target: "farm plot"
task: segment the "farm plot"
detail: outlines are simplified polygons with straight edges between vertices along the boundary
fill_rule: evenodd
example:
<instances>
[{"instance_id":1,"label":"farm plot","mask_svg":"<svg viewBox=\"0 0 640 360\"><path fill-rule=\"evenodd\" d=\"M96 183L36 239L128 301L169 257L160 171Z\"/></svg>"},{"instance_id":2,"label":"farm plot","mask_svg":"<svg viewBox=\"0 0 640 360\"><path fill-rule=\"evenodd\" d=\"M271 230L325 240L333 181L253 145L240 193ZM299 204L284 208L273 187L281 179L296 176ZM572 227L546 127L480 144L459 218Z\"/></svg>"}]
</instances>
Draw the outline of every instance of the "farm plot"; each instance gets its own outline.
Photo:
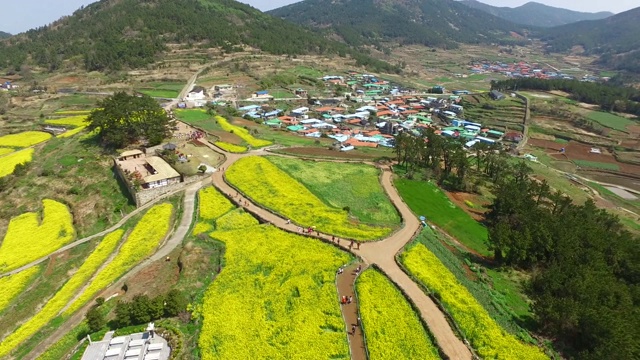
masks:
<instances>
[{"instance_id":1,"label":"farm plot","mask_svg":"<svg viewBox=\"0 0 640 360\"><path fill-rule=\"evenodd\" d=\"M356 287L362 320L362 325L365 335L370 358L375 359L440 359L437 349L428 335L418 316L403 295L392 282L377 270L367 269L359 276L356 283Z\"/></svg>"},{"instance_id":2,"label":"farm plot","mask_svg":"<svg viewBox=\"0 0 640 360\"><path fill-rule=\"evenodd\" d=\"M268 160L263 158L254 156L244 158L236 162L226 173L227 180L245 194L255 201L303 226L316 226L317 230L323 232L362 241L373 240L386 236L392 231L390 227L379 227L355 222L349 218L347 211L341 209L329 207L305 187L276 166Z\"/></svg>"},{"instance_id":3,"label":"farm plot","mask_svg":"<svg viewBox=\"0 0 640 360\"><path fill-rule=\"evenodd\" d=\"M157 83L152 83L146 84L138 90L139 92L147 95L152 97L167 98L177 98L184 85L183 83L173 82L161 82Z\"/></svg>"},{"instance_id":4,"label":"farm plot","mask_svg":"<svg viewBox=\"0 0 640 360\"><path fill-rule=\"evenodd\" d=\"M6 147L23 148L32 146L43 142L49 140L52 136L48 133L36 131L28 131L20 133L0 136L0 147Z\"/></svg>"},{"instance_id":5,"label":"farm plot","mask_svg":"<svg viewBox=\"0 0 640 360\"><path fill-rule=\"evenodd\" d=\"M616 130L624 132L627 131L627 127L632 125L637 124L637 122L611 113L602 112L598 111L591 111L587 116L587 118L600 124L603 126Z\"/></svg>"},{"instance_id":6,"label":"farm plot","mask_svg":"<svg viewBox=\"0 0 640 360\"><path fill-rule=\"evenodd\" d=\"M492 100L488 95L472 95L464 97L462 104L464 108L464 116L471 121L481 123L486 126L503 126L507 125L511 128L517 128L521 130L524 119L525 111L524 101L516 98L508 98L503 100L497 101Z\"/></svg>"},{"instance_id":7,"label":"farm plot","mask_svg":"<svg viewBox=\"0 0 640 360\"><path fill-rule=\"evenodd\" d=\"M15 151L14 149L10 148L0 148L0 156L3 156L11 153Z\"/></svg>"},{"instance_id":8,"label":"farm plot","mask_svg":"<svg viewBox=\"0 0 640 360\"><path fill-rule=\"evenodd\" d=\"M406 180L407 179L398 179L395 184L400 194L404 200L416 215L427 217L427 221L433 223L474 251L484 256L490 256L491 254L485 243L488 235L487 229L475 220L461 208L455 206L437 185L431 182Z\"/></svg>"},{"instance_id":9,"label":"farm plot","mask_svg":"<svg viewBox=\"0 0 640 360\"><path fill-rule=\"evenodd\" d=\"M108 286L119 278L139 262L152 254L158 245L162 242L170 228L172 221L173 206L167 202L153 207L145 214L128 236L113 260L97 273L83 292L66 310L63 315L70 315L79 309L101 290Z\"/></svg>"},{"instance_id":10,"label":"farm plot","mask_svg":"<svg viewBox=\"0 0 640 360\"><path fill-rule=\"evenodd\" d=\"M40 269L37 265L13 275L1 278L0 279L0 313L2 313L15 297L23 291L35 276L39 273Z\"/></svg>"},{"instance_id":11,"label":"farm plot","mask_svg":"<svg viewBox=\"0 0 640 360\"><path fill-rule=\"evenodd\" d=\"M66 205L52 200L44 199L43 203L42 222L38 213L33 212L25 213L11 219L5 236L0 248L0 271L4 272L13 270L52 253L72 241L75 236L72 217Z\"/></svg>"},{"instance_id":12,"label":"farm plot","mask_svg":"<svg viewBox=\"0 0 640 360\"><path fill-rule=\"evenodd\" d=\"M272 144L271 142L266 140L258 139L252 136L247 129L234 125L230 123L224 118L220 116L216 116L215 119L223 130L235 134L243 140L254 148L258 148L268 146Z\"/></svg>"},{"instance_id":13,"label":"farm plot","mask_svg":"<svg viewBox=\"0 0 640 360\"><path fill-rule=\"evenodd\" d=\"M361 164L337 163L330 162L308 161L274 156L266 158L298 181L326 203L332 207L340 209L348 207L351 214L364 223L397 226L401 221L397 211L388 198L379 181L380 170L372 166Z\"/></svg>"},{"instance_id":14,"label":"farm plot","mask_svg":"<svg viewBox=\"0 0 640 360\"><path fill-rule=\"evenodd\" d=\"M56 317L60 311L64 308L77 292L109 257L116 248L123 234L123 230L119 230L107 235L80 267L61 289L53 296L36 315L23 324L15 331L0 342L0 357L5 356L17 346L24 341L35 334L39 330Z\"/></svg>"},{"instance_id":15,"label":"farm plot","mask_svg":"<svg viewBox=\"0 0 640 360\"><path fill-rule=\"evenodd\" d=\"M13 174L17 165L26 164L32 161L33 157L34 149L29 148L17 152L11 153L7 155L0 158L0 178Z\"/></svg>"},{"instance_id":16,"label":"farm plot","mask_svg":"<svg viewBox=\"0 0 640 360\"><path fill-rule=\"evenodd\" d=\"M248 149L246 147L229 143L219 141L214 143L214 144L223 150L232 153L243 153L247 152Z\"/></svg>"},{"instance_id":17,"label":"farm plot","mask_svg":"<svg viewBox=\"0 0 640 360\"><path fill-rule=\"evenodd\" d=\"M238 359L277 358L318 359L350 359L345 326L337 299L335 272L338 267L350 261L350 256L326 244L282 231L272 226L254 226L239 230L214 232L209 236L226 244L225 266L214 282L206 292L202 308L203 326L199 339L202 359Z\"/></svg>"},{"instance_id":18,"label":"farm plot","mask_svg":"<svg viewBox=\"0 0 640 360\"><path fill-rule=\"evenodd\" d=\"M207 188L200 190L198 194L199 198L199 215L202 220L214 220L234 209L234 205L225 197L212 187L207 187Z\"/></svg>"},{"instance_id":19,"label":"farm plot","mask_svg":"<svg viewBox=\"0 0 640 360\"><path fill-rule=\"evenodd\" d=\"M440 260L421 243L401 255L401 260L407 268L423 285L437 296L451 315L473 347L483 359L544 359L548 358L541 350L533 346L522 343L515 336L508 333L498 325L472 295L440 261Z\"/></svg>"},{"instance_id":20,"label":"farm plot","mask_svg":"<svg viewBox=\"0 0 640 360\"><path fill-rule=\"evenodd\" d=\"M55 125L64 125L73 126L74 128L56 136L60 138L65 138L73 136L81 132L89 125L87 122L87 115L77 115L73 116L59 119L50 119L45 121L45 123Z\"/></svg>"},{"instance_id":21,"label":"farm plot","mask_svg":"<svg viewBox=\"0 0 640 360\"><path fill-rule=\"evenodd\" d=\"M254 226L259 225L259 222L250 214L246 212L242 209L236 209L236 210L229 212L216 220L216 230L221 231L239 229L246 228Z\"/></svg>"}]
</instances>

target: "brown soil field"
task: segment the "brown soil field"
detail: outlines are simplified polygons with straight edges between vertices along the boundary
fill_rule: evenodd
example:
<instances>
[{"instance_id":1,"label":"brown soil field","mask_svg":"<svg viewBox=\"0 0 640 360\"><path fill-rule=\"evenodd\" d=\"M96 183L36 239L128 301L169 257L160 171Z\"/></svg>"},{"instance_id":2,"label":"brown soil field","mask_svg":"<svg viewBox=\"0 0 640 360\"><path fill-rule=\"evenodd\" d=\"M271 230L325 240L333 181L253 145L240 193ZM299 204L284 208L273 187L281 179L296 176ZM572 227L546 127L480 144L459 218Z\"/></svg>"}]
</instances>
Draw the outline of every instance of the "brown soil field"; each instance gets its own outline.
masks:
<instances>
[{"instance_id":1,"label":"brown soil field","mask_svg":"<svg viewBox=\"0 0 640 360\"><path fill-rule=\"evenodd\" d=\"M237 135L223 131L219 130L215 131L210 131L208 132L217 137L223 142L239 145L243 142Z\"/></svg>"},{"instance_id":2,"label":"brown soil field","mask_svg":"<svg viewBox=\"0 0 640 360\"><path fill-rule=\"evenodd\" d=\"M473 203L477 207L484 206L478 200L477 196L473 194L461 192L445 192L448 197L451 201L470 215L474 220L479 221L484 221L484 212L483 208L474 209L469 207L464 201L469 201Z\"/></svg>"}]
</instances>

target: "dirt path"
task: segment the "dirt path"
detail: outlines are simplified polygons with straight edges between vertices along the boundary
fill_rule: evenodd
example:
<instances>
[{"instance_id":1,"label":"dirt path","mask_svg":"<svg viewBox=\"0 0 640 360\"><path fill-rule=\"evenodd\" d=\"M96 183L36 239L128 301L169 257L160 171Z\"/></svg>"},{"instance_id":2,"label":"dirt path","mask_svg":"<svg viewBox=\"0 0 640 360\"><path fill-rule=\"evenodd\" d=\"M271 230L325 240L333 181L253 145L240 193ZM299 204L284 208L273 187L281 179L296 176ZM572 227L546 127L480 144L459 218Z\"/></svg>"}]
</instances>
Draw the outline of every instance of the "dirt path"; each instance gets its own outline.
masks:
<instances>
[{"instance_id":1,"label":"dirt path","mask_svg":"<svg viewBox=\"0 0 640 360\"><path fill-rule=\"evenodd\" d=\"M358 321L358 307L354 289L357 276L356 270L358 266L361 266L361 271L365 269L365 265L359 261L344 268L343 273L337 275L338 300L340 301L342 296L352 297L353 301L349 304L341 305L342 314L345 321L351 353L351 360L366 360L367 356L364 339L364 335ZM355 333L351 331L355 325Z\"/></svg>"},{"instance_id":2,"label":"dirt path","mask_svg":"<svg viewBox=\"0 0 640 360\"><path fill-rule=\"evenodd\" d=\"M126 281L128 279L152 263L162 259L172 252L175 248L181 244L188 232L193 221L193 217L195 213L195 198L198 190L210 183L209 179L202 182L197 182L189 186L186 190L183 205L182 217L178 226L169 237L167 241L161 246L157 252L140 263L127 273L115 283L95 296L94 298L101 296L106 298L113 294L118 292ZM69 332L70 329L79 325L84 319L84 315L93 304L92 300L71 316L65 323L65 324L44 340L24 358L35 359Z\"/></svg>"},{"instance_id":3,"label":"dirt path","mask_svg":"<svg viewBox=\"0 0 640 360\"><path fill-rule=\"evenodd\" d=\"M336 245L359 256L367 264L375 264L387 274L391 280L406 292L409 298L420 310L420 315L425 321L445 354L452 359L471 359L473 355L461 339L457 337L444 315L429 296L425 294L411 278L401 270L395 260L395 255L421 230L421 225L418 220L401 198L393 185L392 173L386 168L381 177L381 184L392 202L400 213L404 221L403 227L384 240L360 244L342 239ZM213 184L217 189L231 198L237 204L254 215L284 230L296 233L304 224L289 223L284 218L256 205L250 200L233 188L225 181L223 172L217 172L212 175ZM252 155L264 155L269 154L262 151L258 151L248 154L227 154L227 159L222 166L225 170L240 158ZM315 233L310 236L331 243L333 236L321 233Z\"/></svg>"}]
</instances>

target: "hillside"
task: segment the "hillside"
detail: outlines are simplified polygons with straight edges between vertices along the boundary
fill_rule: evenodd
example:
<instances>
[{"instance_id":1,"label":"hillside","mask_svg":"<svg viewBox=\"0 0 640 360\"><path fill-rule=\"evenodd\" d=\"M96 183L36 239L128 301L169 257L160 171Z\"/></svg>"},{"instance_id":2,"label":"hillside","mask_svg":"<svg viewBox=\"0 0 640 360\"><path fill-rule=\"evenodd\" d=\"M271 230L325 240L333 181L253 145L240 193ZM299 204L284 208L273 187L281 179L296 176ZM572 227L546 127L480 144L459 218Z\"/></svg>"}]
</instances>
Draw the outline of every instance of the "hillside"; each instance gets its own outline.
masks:
<instances>
[{"instance_id":1,"label":"hillside","mask_svg":"<svg viewBox=\"0 0 640 360\"><path fill-rule=\"evenodd\" d=\"M549 50L557 52L567 51L576 46L582 46L587 54L601 54L601 64L620 70L626 70L640 73L640 24L640 8L636 8L601 20L584 21L553 28L546 31L543 37L549 44Z\"/></svg>"},{"instance_id":2,"label":"hillside","mask_svg":"<svg viewBox=\"0 0 640 360\"><path fill-rule=\"evenodd\" d=\"M406 44L423 44L428 46L449 48L456 47L458 43L506 42L513 41L510 31L522 32L522 27L476 9L471 8L453 0L406 0L402 1L388 0L307 0L267 12L286 20L314 27L325 32L329 36L337 36L350 45L377 44L387 41L396 41Z\"/></svg>"},{"instance_id":3,"label":"hillside","mask_svg":"<svg viewBox=\"0 0 640 360\"><path fill-rule=\"evenodd\" d=\"M351 51L342 44L328 40L299 26L265 14L247 5L231 0L103 0L76 11L72 16L63 18L56 23L15 36L11 40L0 43L0 67L18 68L27 60L53 71L59 68L65 60L72 59L90 71L110 71L128 68L138 68L158 60L167 49L167 44L178 44L204 48L221 47L227 52L239 51L244 44L274 54L308 54L339 53L344 56ZM361 55L360 63L375 62Z\"/></svg>"},{"instance_id":4,"label":"hillside","mask_svg":"<svg viewBox=\"0 0 640 360\"><path fill-rule=\"evenodd\" d=\"M606 18L615 14L608 12L588 13L553 7L535 2L530 2L514 8L508 7L497 7L475 0L462 0L461 3L474 8L481 10L493 15L513 22L519 24L538 27L553 27L577 22L587 20L597 20Z\"/></svg>"},{"instance_id":5,"label":"hillside","mask_svg":"<svg viewBox=\"0 0 640 360\"><path fill-rule=\"evenodd\" d=\"M13 36L9 33L0 31L0 39L7 38Z\"/></svg>"}]
</instances>

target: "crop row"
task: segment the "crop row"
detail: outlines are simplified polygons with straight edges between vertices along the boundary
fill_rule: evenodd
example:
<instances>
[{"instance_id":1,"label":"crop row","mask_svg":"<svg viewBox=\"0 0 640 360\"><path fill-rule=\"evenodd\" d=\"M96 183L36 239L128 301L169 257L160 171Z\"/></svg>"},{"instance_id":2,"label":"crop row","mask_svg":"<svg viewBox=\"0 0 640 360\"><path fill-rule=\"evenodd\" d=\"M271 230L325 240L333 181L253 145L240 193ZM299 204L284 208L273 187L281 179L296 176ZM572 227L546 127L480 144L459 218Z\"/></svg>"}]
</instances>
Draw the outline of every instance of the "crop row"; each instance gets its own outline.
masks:
<instances>
[{"instance_id":1,"label":"crop row","mask_svg":"<svg viewBox=\"0 0 640 360\"><path fill-rule=\"evenodd\" d=\"M216 230L220 231L229 230L234 230L246 228L254 226L259 225L259 221L250 214L246 212L242 209L238 209L233 211L229 212L216 220Z\"/></svg>"},{"instance_id":2,"label":"crop row","mask_svg":"<svg viewBox=\"0 0 640 360\"><path fill-rule=\"evenodd\" d=\"M75 273L55 295L46 304L38 313L13 332L0 343L0 357L4 356L14 349L18 345L33 335L58 315L60 311L64 308L77 292L91 277L108 258L114 251L124 232L120 229L106 236Z\"/></svg>"},{"instance_id":3,"label":"crop row","mask_svg":"<svg viewBox=\"0 0 640 360\"><path fill-rule=\"evenodd\" d=\"M129 235L113 260L100 271L84 291L64 313L64 315L70 315L80 308L101 290L105 288L115 281L141 261L152 254L156 248L163 240L170 228L173 209L172 204L164 203L153 207L148 211L138 223Z\"/></svg>"},{"instance_id":4,"label":"crop row","mask_svg":"<svg viewBox=\"0 0 640 360\"><path fill-rule=\"evenodd\" d=\"M33 155L34 151L31 147L27 149L21 150L2 157L0 163L0 178L4 177L13 173L15 168L18 164L25 164L31 162Z\"/></svg>"},{"instance_id":5,"label":"crop row","mask_svg":"<svg viewBox=\"0 0 640 360\"><path fill-rule=\"evenodd\" d=\"M388 235L392 230L387 227L377 227L359 223L355 223L350 220L347 211L342 209L330 208L305 187L268 160L261 157L254 156L241 159L228 169L226 176L231 183L252 199L281 214L295 222L304 226L315 226L320 231L327 233L358 240L374 240Z\"/></svg>"},{"instance_id":6,"label":"crop row","mask_svg":"<svg viewBox=\"0 0 640 360\"><path fill-rule=\"evenodd\" d=\"M52 136L48 133L37 131L28 131L24 132L2 136L0 138L0 147L8 147L23 148L32 146L45 141L49 140Z\"/></svg>"},{"instance_id":7,"label":"crop row","mask_svg":"<svg viewBox=\"0 0 640 360\"><path fill-rule=\"evenodd\" d=\"M199 191L199 214L202 220L214 220L234 209L234 205L225 197L212 187L208 187Z\"/></svg>"},{"instance_id":8,"label":"crop row","mask_svg":"<svg viewBox=\"0 0 640 360\"><path fill-rule=\"evenodd\" d=\"M87 120L87 115L77 115L79 116L74 116L58 119L51 119L44 121L48 124L57 125L68 125L78 127L83 127L88 125Z\"/></svg>"},{"instance_id":9,"label":"crop row","mask_svg":"<svg viewBox=\"0 0 640 360\"><path fill-rule=\"evenodd\" d=\"M43 202L43 211L42 222L39 221L39 214L34 212L25 213L11 219L5 236L0 249L0 271L7 271L13 270L54 252L73 240L75 234L72 217L66 205L46 198Z\"/></svg>"},{"instance_id":10,"label":"crop row","mask_svg":"<svg viewBox=\"0 0 640 360\"><path fill-rule=\"evenodd\" d=\"M247 151L248 150L246 147L238 145L228 143L224 142L216 142L215 145L224 150L231 153L243 153Z\"/></svg>"},{"instance_id":11,"label":"crop row","mask_svg":"<svg viewBox=\"0 0 640 360\"><path fill-rule=\"evenodd\" d=\"M71 137L81 132L86 129L87 126L79 126L81 127L77 127L71 130L69 130L59 135L56 136L59 138L66 138Z\"/></svg>"},{"instance_id":12,"label":"crop row","mask_svg":"<svg viewBox=\"0 0 640 360\"><path fill-rule=\"evenodd\" d=\"M0 156L3 156L11 153L15 151L13 148L0 148Z\"/></svg>"},{"instance_id":13,"label":"crop row","mask_svg":"<svg viewBox=\"0 0 640 360\"><path fill-rule=\"evenodd\" d=\"M260 139L257 139L251 135L247 129L237 126L230 124L225 118L220 116L216 116L215 119L219 124L223 130L235 134L243 140L248 144L255 148L263 147L273 144L269 141Z\"/></svg>"},{"instance_id":14,"label":"crop row","mask_svg":"<svg viewBox=\"0 0 640 360\"><path fill-rule=\"evenodd\" d=\"M272 226L254 226L240 230L215 232L210 235L225 244L225 267L206 292L202 312L204 318L199 343L202 360L219 359L350 359L344 322L336 296L335 277L336 269L350 260L348 255L326 244L282 231Z\"/></svg>"},{"instance_id":15,"label":"crop row","mask_svg":"<svg viewBox=\"0 0 640 360\"><path fill-rule=\"evenodd\" d=\"M0 279L0 313L2 313L15 297L19 295L31 281L33 278L40 270L39 266L35 266L13 275L1 278Z\"/></svg>"},{"instance_id":16,"label":"crop row","mask_svg":"<svg viewBox=\"0 0 640 360\"><path fill-rule=\"evenodd\" d=\"M451 315L473 347L482 358L491 359L547 359L546 355L539 349L533 346L522 343L514 336L508 333L498 325L472 295L438 259L438 258L423 245L419 243L401 256L402 261L409 271L421 281L427 288L438 296L445 307Z\"/></svg>"},{"instance_id":17,"label":"crop row","mask_svg":"<svg viewBox=\"0 0 640 360\"><path fill-rule=\"evenodd\" d=\"M362 320L362 324L366 337L369 354L372 359L440 359L436 346L432 342L414 310L395 285L380 272L373 269L368 269L359 276L356 283L356 287Z\"/></svg>"}]
</instances>

